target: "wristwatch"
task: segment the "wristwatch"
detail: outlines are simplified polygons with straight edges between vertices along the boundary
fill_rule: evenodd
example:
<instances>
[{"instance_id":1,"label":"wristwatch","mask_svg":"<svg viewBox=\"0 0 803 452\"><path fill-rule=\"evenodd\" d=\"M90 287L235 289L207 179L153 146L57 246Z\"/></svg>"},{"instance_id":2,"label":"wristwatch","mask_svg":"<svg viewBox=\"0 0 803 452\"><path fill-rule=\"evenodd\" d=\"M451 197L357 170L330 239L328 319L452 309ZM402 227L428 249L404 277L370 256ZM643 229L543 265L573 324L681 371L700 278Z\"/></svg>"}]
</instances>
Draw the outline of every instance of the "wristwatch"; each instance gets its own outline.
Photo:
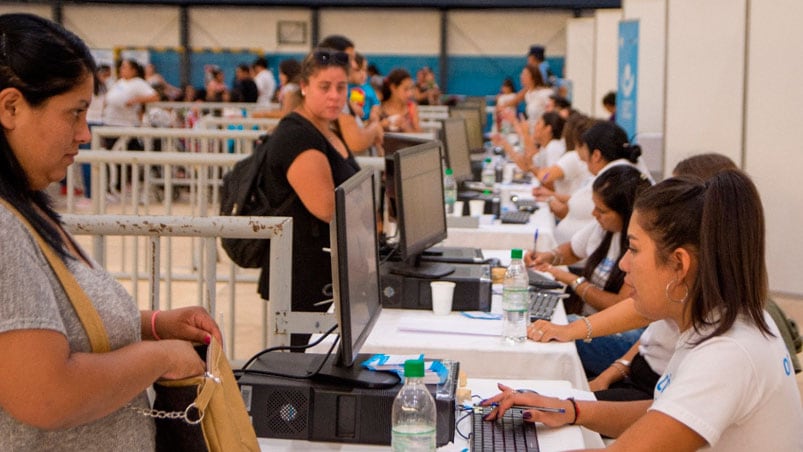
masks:
<instances>
[{"instance_id":1,"label":"wristwatch","mask_svg":"<svg viewBox=\"0 0 803 452\"><path fill-rule=\"evenodd\" d=\"M616 363L622 364L625 367L630 369L631 361L623 359L619 359L615 361L617 362Z\"/></svg>"},{"instance_id":2,"label":"wristwatch","mask_svg":"<svg viewBox=\"0 0 803 452\"><path fill-rule=\"evenodd\" d=\"M581 276L580 276L570 283L570 288L571 286L572 291L576 291L579 286L587 281L585 277Z\"/></svg>"}]
</instances>

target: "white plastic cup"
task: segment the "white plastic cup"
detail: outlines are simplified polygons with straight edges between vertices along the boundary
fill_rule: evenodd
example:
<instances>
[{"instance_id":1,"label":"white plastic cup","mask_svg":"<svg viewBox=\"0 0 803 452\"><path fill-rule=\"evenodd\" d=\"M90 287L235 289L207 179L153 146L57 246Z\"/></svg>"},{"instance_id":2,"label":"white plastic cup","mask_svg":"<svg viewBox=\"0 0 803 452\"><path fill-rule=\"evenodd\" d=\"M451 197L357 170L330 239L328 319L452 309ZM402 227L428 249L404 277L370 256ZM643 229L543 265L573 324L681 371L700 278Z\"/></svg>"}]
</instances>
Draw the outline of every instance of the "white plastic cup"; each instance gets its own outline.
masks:
<instances>
[{"instance_id":1,"label":"white plastic cup","mask_svg":"<svg viewBox=\"0 0 803 452\"><path fill-rule=\"evenodd\" d=\"M454 210L452 215L458 217L459 217L463 216L464 202L462 201L456 201L454 204Z\"/></svg>"},{"instance_id":2,"label":"white plastic cup","mask_svg":"<svg viewBox=\"0 0 803 452\"><path fill-rule=\"evenodd\" d=\"M511 183L514 177L514 173L517 166L515 163L507 162L504 167L503 170L502 182L506 184Z\"/></svg>"},{"instance_id":3,"label":"white plastic cup","mask_svg":"<svg viewBox=\"0 0 803 452\"><path fill-rule=\"evenodd\" d=\"M479 217L483 215L485 206L485 200L470 200L469 203L470 216L475 217Z\"/></svg>"},{"instance_id":4,"label":"white plastic cup","mask_svg":"<svg viewBox=\"0 0 803 452\"><path fill-rule=\"evenodd\" d=\"M455 283L450 281L434 281L430 283L432 294L432 307L434 315L447 315L452 311L453 295Z\"/></svg>"}]
</instances>

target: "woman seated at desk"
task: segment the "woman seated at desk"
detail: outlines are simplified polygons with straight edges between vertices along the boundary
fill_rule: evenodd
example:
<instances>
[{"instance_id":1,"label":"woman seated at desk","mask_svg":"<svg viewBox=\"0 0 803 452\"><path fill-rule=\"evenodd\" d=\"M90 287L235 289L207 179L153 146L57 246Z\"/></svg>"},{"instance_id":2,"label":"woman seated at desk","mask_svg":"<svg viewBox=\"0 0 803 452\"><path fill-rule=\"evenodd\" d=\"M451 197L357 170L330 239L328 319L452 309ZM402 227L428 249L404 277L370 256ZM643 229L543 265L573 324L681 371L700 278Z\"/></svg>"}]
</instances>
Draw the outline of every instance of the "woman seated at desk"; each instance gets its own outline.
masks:
<instances>
[{"instance_id":1,"label":"woman seated at desk","mask_svg":"<svg viewBox=\"0 0 803 452\"><path fill-rule=\"evenodd\" d=\"M563 244L548 252L528 252L525 258L527 265L552 274L556 280L570 286L575 296L573 300L583 304L577 307L567 306L567 312L589 315L609 307L627 298L627 288L624 284L624 273L617 267L627 248L626 232L637 194L651 185L639 170L629 165L621 165L610 169L598 177L593 185L594 216L597 220L574 235L571 241ZM590 343L578 341L577 346L583 365L589 375L597 375L609 367L610 363L627 351L637 341L643 329L636 329ZM556 266L573 264L581 260L586 260L582 277Z\"/></svg>"},{"instance_id":2,"label":"woman seated at desk","mask_svg":"<svg viewBox=\"0 0 803 452\"><path fill-rule=\"evenodd\" d=\"M629 247L620 264L638 312L651 320L666 319L677 326L681 333L672 358L655 388L655 401L616 402L561 400L499 386L503 392L481 403L500 403L486 418L492 421L513 405L562 408L564 413L549 413L533 409L523 413L526 420L552 426L578 424L618 439L609 447L613 450L658 450L693 451L709 446L711 451L803 450L803 411L788 352L775 325L764 310L767 294L767 276L765 260L765 228L763 211L757 189L748 176L737 170L725 170L703 183L700 179L672 178L658 184L639 196L628 231Z\"/></svg>"},{"instance_id":3,"label":"woman seated at desk","mask_svg":"<svg viewBox=\"0 0 803 452\"><path fill-rule=\"evenodd\" d=\"M508 158L515 163L522 171L534 174L541 182L546 175L547 168L554 166L566 151L566 142L561 138L566 121L557 112L546 112L535 121L534 130L531 135L528 126L525 122L517 120L513 112L505 111L503 119L513 123L523 146L523 152L515 152L506 137L496 134L492 137L492 141L498 146L502 146Z\"/></svg>"}]
</instances>

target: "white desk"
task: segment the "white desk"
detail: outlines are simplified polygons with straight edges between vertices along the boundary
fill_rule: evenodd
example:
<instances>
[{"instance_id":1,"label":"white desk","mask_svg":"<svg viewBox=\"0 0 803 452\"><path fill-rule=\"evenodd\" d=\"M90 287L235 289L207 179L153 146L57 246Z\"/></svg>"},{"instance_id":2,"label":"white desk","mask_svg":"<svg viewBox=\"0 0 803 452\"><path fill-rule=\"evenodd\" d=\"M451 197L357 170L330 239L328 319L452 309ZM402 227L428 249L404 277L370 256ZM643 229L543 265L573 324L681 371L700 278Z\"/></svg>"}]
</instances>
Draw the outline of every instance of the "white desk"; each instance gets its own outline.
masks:
<instances>
[{"instance_id":1,"label":"white desk","mask_svg":"<svg viewBox=\"0 0 803 452\"><path fill-rule=\"evenodd\" d=\"M569 381L575 388L588 389L587 380L573 342L561 343L539 343L531 341L513 345L504 343L501 338L501 320L484 320L470 319L457 312L442 317L436 316L428 310L383 309L370 335L361 348L361 352L406 355L424 353L426 357L457 360L469 378L545 379ZM560 303L552 319L557 323L566 324L566 315ZM501 312L501 296L493 295L492 312ZM459 334L435 331L439 329L464 332Z\"/></svg>"},{"instance_id":2,"label":"white desk","mask_svg":"<svg viewBox=\"0 0 803 452\"><path fill-rule=\"evenodd\" d=\"M489 397L497 393L496 382L500 382L515 388L531 388L543 394L564 398L571 396L580 399L589 398L593 399L593 394L583 391L574 391L568 381L527 380L468 379L468 385L473 394L477 394L484 398ZM542 452L604 447L600 435L583 428L574 426L569 426L553 429L537 425L539 444ZM388 446L314 442L295 440L283 440L270 438L258 438L261 450L274 452L295 451L299 450L312 451L388 451ZM456 433L454 442L441 447L437 450L444 452L463 451L468 447L468 443ZM461 432L466 433L470 431L471 427L467 419L457 425ZM457 419L462 416L458 412Z\"/></svg>"},{"instance_id":3,"label":"white desk","mask_svg":"<svg viewBox=\"0 0 803 452\"><path fill-rule=\"evenodd\" d=\"M470 247L485 249L510 249L514 248L533 249L534 230L538 229L539 233L538 246L539 250L546 250L554 248L557 244L554 238L555 218L545 203L539 203L540 208L533 213L529 223L523 225L509 224L502 224L498 219L491 224L481 224L476 228L449 228L447 232L448 236L442 243L443 246Z\"/></svg>"}]
</instances>

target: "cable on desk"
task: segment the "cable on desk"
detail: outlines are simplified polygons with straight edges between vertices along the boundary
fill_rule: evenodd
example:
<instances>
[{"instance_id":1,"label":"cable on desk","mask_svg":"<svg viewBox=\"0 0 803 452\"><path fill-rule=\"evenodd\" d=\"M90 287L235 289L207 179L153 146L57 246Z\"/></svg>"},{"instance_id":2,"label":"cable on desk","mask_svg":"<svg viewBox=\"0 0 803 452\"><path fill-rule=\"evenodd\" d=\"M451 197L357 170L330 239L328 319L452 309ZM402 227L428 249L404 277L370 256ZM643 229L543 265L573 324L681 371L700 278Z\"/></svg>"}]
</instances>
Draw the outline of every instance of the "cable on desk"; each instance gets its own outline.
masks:
<instances>
[{"instance_id":1,"label":"cable on desk","mask_svg":"<svg viewBox=\"0 0 803 452\"><path fill-rule=\"evenodd\" d=\"M306 345L292 346L278 346L265 349L257 353L253 356L243 365L241 369L237 369L233 371L237 378L248 373L253 374L298 379L308 379L313 377L318 374L331 355L335 347L339 341L339 334L335 339L317 369L313 372L302 375L294 375L268 371L263 371L249 368L258 358L265 354L272 352L286 350L305 350L319 344L327 337L337 329L337 325L336 324L315 341Z\"/></svg>"}]
</instances>

